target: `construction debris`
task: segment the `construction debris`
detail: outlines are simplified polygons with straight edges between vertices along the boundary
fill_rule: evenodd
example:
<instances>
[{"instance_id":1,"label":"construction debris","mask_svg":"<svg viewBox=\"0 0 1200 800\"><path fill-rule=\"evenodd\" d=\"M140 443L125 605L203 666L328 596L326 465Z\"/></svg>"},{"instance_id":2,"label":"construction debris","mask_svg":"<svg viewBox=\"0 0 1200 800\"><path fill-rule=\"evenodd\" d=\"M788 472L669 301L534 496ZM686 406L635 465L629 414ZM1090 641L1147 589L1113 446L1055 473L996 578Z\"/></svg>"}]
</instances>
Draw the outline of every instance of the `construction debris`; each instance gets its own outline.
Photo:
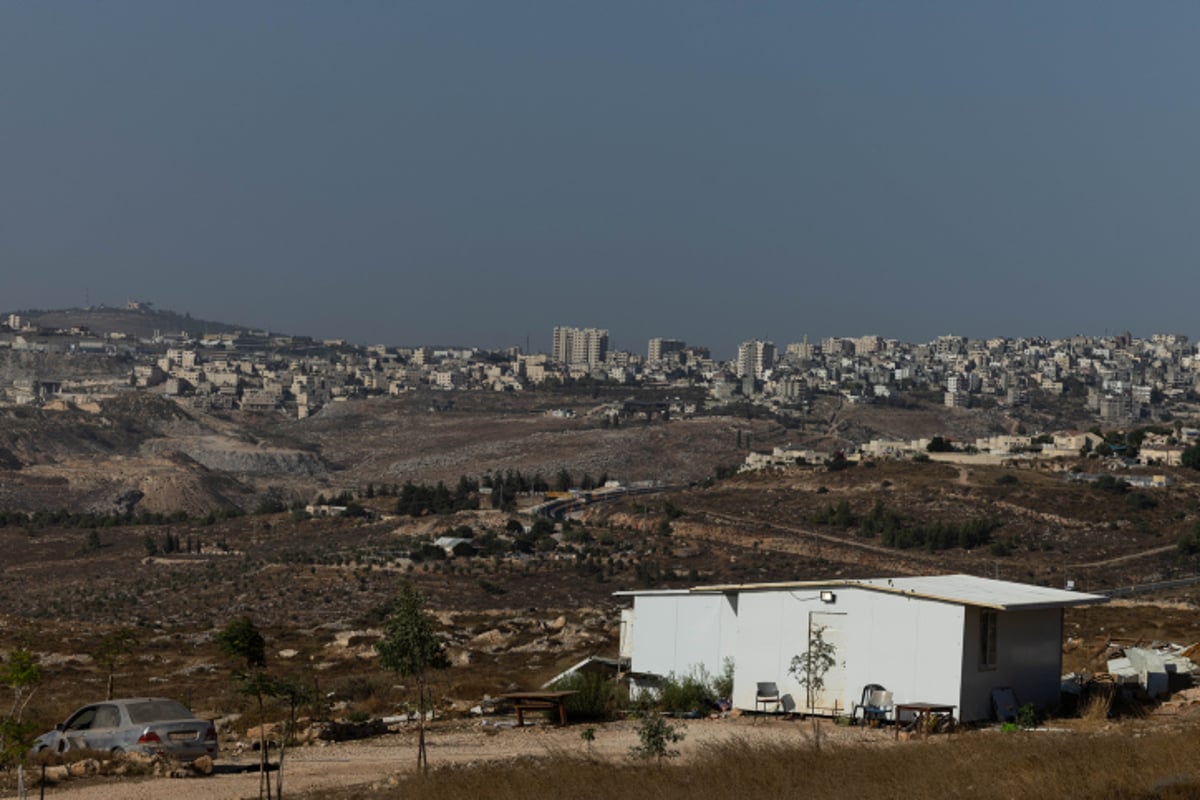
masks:
<instances>
[{"instance_id":1,"label":"construction debris","mask_svg":"<svg viewBox=\"0 0 1200 800\"><path fill-rule=\"evenodd\" d=\"M1200 668L1187 654L1197 654L1197 645L1186 647L1171 643L1156 643L1148 647L1127 647L1111 653L1107 662L1109 673L1113 675L1116 683L1122 686L1136 685L1153 698L1163 698L1192 684L1193 676L1200 673Z\"/></svg>"}]
</instances>

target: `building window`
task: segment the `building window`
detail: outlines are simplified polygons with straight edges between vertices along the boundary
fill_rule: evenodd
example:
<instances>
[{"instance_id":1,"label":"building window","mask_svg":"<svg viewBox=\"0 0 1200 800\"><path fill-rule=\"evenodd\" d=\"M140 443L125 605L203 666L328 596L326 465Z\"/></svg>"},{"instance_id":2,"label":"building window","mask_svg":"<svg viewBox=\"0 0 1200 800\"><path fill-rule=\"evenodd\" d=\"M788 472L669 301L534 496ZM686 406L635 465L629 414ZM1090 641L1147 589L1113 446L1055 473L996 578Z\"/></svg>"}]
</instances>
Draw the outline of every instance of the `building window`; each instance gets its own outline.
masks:
<instances>
[{"instance_id":1,"label":"building window","mask_svg":"<svg viewBox=\"0 0 1200 800\"><path fill-rule=\"evenodd\" d=\"M981 669L992 669L996 668L997 634L997 612L993 610L981 610L980 615L980 650L979 661Z\"/></svg>"}]
</instances>

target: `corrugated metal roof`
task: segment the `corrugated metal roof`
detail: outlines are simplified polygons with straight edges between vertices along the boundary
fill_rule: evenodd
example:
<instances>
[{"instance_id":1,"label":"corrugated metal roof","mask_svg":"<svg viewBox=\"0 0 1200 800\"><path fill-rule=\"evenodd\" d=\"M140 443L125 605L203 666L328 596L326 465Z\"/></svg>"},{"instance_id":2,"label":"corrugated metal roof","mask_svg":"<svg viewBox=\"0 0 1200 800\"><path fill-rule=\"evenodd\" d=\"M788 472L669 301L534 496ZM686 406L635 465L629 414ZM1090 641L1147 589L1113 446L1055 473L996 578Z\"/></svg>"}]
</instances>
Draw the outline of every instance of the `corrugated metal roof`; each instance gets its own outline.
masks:
<instances>
[{"instance_id":1,"label":"corrugated metal roof","mask_svg":"<svg viewBox=\"0 0 1200 800\"><path fill-rule=\"evenodd\" d=\"M854 587L958 604L1005 610L1033 610L1105 603L1109 599L1104 596L978 577L964 574L934 576L883 578L874 579L716 585L695 587L692 592L736 592Z\"/></svg>"}]
</instances>

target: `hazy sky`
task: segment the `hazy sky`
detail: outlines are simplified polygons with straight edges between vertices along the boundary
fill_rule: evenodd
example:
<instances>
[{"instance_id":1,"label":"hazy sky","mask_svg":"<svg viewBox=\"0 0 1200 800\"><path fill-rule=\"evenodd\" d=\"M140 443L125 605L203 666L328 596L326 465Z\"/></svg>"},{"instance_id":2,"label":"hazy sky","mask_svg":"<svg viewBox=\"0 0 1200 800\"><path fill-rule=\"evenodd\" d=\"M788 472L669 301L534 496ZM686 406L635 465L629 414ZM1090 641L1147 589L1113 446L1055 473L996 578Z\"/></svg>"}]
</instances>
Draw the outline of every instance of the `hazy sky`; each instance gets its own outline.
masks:
<instances>
[{"instance_id":1,"label":"hazy sky","mask_svg":"<svg viewBox=\"0 0 1200 800\"><path fill-rule=\"evenodd\" d=\"M615 347L644 351L649 336L683 338L728 356L741 339L874 334L919 341L950 332L974 336L1177 331L1195 336L1200 201L1200 4L1184 2L851 2L661 2L653 0L422 2L60 2L0 3L0 309L122 303L131 296L199 317L369 343L524 344L547 350L554 324L608 327Z\"/></svg>"}]
</instances>

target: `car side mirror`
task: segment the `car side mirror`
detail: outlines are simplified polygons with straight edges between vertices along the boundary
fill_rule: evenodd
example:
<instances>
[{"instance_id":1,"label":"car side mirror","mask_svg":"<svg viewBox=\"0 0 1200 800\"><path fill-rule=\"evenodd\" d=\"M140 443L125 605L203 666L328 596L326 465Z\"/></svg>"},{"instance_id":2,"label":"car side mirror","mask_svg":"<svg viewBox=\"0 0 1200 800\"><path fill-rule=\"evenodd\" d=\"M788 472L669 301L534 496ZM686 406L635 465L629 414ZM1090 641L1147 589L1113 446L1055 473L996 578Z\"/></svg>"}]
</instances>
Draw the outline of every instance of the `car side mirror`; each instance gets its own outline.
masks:
<instances>
[{"instance_id":1,"label":"car side mirror","mask_svg":"<svg viewBox=\"0 0 1200 800\"><path fill-rule=\"evenodd\" d=\"M65 723L61 723L56 724L55 729L56 731L61 732L65 730Z\"/></svg>"}]
</instances>

